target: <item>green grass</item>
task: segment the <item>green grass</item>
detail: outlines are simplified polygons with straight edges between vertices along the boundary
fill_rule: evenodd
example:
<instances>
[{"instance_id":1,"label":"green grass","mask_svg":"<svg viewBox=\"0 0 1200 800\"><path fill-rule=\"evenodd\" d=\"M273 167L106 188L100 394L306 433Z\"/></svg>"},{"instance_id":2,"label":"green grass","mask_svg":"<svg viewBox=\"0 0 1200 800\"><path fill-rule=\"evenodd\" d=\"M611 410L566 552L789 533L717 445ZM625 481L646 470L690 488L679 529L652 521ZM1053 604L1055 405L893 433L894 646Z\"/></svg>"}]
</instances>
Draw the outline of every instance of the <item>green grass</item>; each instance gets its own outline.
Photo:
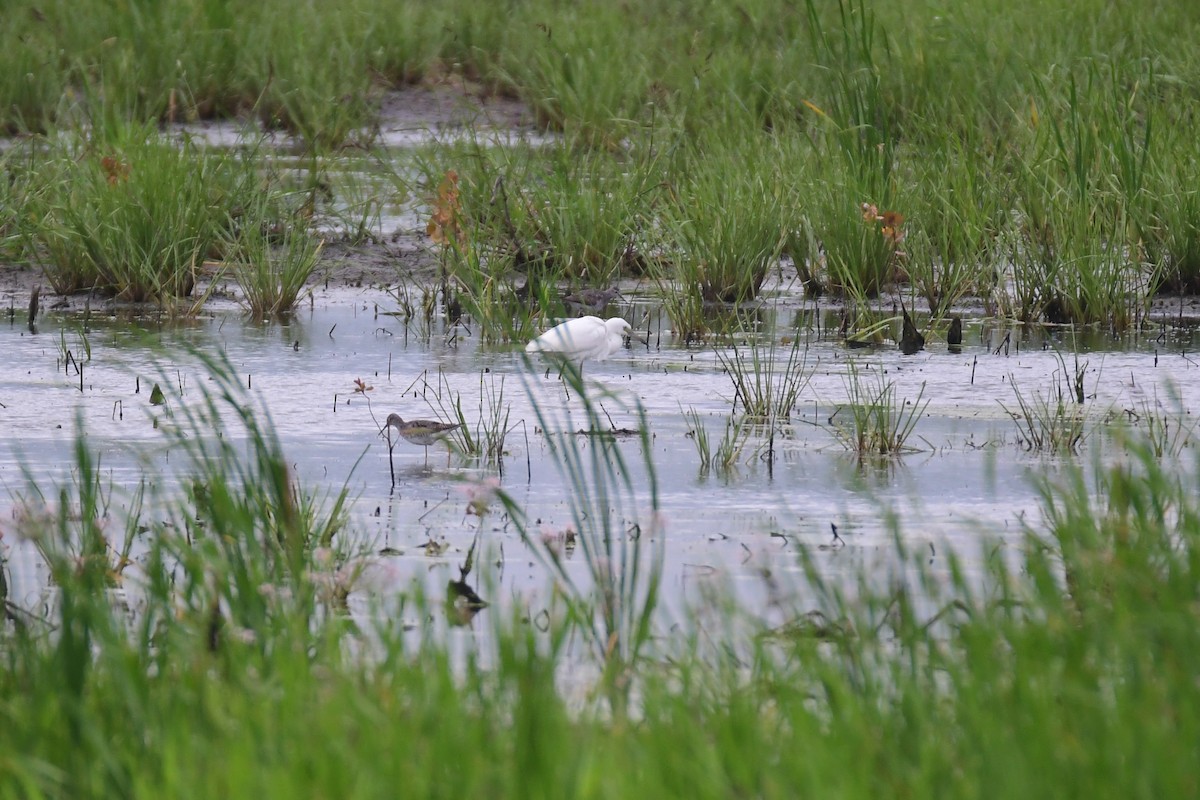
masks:
<instances>
[{"instance_id":1,"label":"green grass","mask_svg":"<svg viewBox=\"0 0 1200 800\"><path fill-rule=\"evenodd\" d=\"M874 379L865 378L857 366L851 363L845 381L848 402L840 405L829 419L830 431L843 446L860 457L875 456L897 456L913 450L909 440L930 401L924 399L925 383L922 384L914 399L898 395L894 382L886 379L879 368L874 369Z\"/></svg>"},{"instance_id":2,"label":"green grass","mask_svg":"<svg viewBox=\"0 0 1200 800\"><path fill-rule=\"evenodd\" d=\"M1194 797L1200 731L1197 465L1174 457L1190 450L1158 419L1122 463L1088 472L1069 464L1045 482L1023 544L1002 546L980 533L982 565L972 570L940 547L934 564L898 530L887 579L852 563L827 574L820 551L801 552L796 595L765 622L718 596L722 616L659 620L654 504L641 505L615 443L553 434L546 440L574 493L571 522L581 541L576 573L508 496L506 512L562 590L546 619L487 613L489 647L474 651L441 631L439 611L417 593L359 627L344 613L356 571L340 493L322 501L296 482L268 424L215 364L216 392L193 408L173 399L172 465L189 477L184 497L161 492L157 481L113 488L80 434L68 484L21 488L27 507L3 525L4 545L31 536L54 582L46 620L0 590L10 619L0 631L0 797L177 797L416 796ZM1063 0L793 3L466 3L231 4L225 0L91 4L16 1L0 29L0 129L49 135L0 157L0 254L44 266L59 291L96 286L139 300L185 295L196 265L238 232L270 230L289 213L251 220L266 197L288 206L254 158L242 164L146 133L160 122L245 115L296 133L315 154L370 140L378 93L395 84L436 80L522 97L561 143L503 152L481 142L431 149L420 192L432 196L449 168L459 172L464 247L444 254L454 289L497 339L518 337L534 313L552 313L556 283L607 285L616 275L651 275L682 337L728 328L784 253L804 259L816 283L855 302L896 288L925 299L935 319L966 294L981 293L1004 316L1134 328L1153 294L1200 286L1200 149L1191 116L1200 82L1200 19L1186 0L1145 5ZM902 450L919 414L884 384L847 386L859 416L844 431L854 450ZM1048 442L1078 443L1073 386L1022 416ZM891 243L861 213L862 202L904 215L905 240ZM478 441L502 442L502 387L482 385L480 403L494 410ZM494 302L529 277L542 285L534 308L508 309ZM696 447L714 465L737 460L742 435L732 419L721 448ZM130 540L145 548L136 566L120 561ZM584 423L601 430L606 421L584 404ZM643 417L639 456L654 453ZM546 431L572 427L543 417Z\"/></svg>"},{"instance_id":3,"label":"green grass","mask_svg":"<svg viewBox=\"0 0 1200 800\"><path fill-rule=\"evenodd\" d=\"M7 246L23 244L16 256L41 269L53 290L61 295L88 289L129 301L170 307L193 295L206 261L223 261L241 282L248 305L255 313L282 313L291 309L316 263L317 245L307 232L304 219L290 211L294 195L273 176L271 166L254 150L237 153L205 149L188 139L174 141L146 127L117 125L88 137L67 135L14 149L3 162L12 180L7 189L14 206L10 217L0 221Z\"/></svg>"},{"instance_id":4,"label":"green grass","mask_svg":"<svg viewBox=\"0 0 1200 800\"><path fill-rule=\"evenodd\" d=\"M307 282L316 267L323 241L318 240L305 230L290 228L278 233L264 230L260 227L242 231L225 245L228 261L243 293L242 302L254 316L279 317L292 311L298 303Z\"/></svg>"},{"instance_id":5,"label":"green grass","mask_svg":"<svg viewBox=\"0 0 1200 800\"><path fill-rule=\"evenodd\" d=\"M949 9L930 0L807 2L752 0L733 9L707 2L686 13L667 0L614 8L596 1L568 6L539 0L483 9L461 0L393 6L376 0L353 0L336 8L273 1L247 9L219 0L74 6L21 0L10 10L0 45L0 127L14 131L100 130L175 120L242 117L285 128L314 156L373 141L380 96L391 87L422 82L522 98L545 129L562 135L549 146L508 151L481 140L432 149L424 171L429 194L449 168L460 174L466 248L453 259L468 311L486 317L511 281L600 286L648 274L662 287L676 330L687 340L729 327L716 308L753 299L783 253L803 262L810 284L857 302L898 289L923 297L936 321L965 296L981 296L995 312L1029 321L1067 321L1124 331L1140 326L1154 295L1200 284L1200 206L1196 186L1200 153L1188 111L1200 85L1200 22L1184 0L1158 4L1151 10L1052 0L990 1ZM52 152L37 155L31 197L65 192L60 182L75 175ZM904 216L903 238L890 239L860 217L863 202ZM512 314L505 312L482 327L501 340ZM63 275L62 285L76 285L87 276ZM367 220L372 199L358 198Z\"/></svg>"},{"instance_id":6,"label":"green grass","mask_svg":"<svg viewBox=\"0 0 1200 800\"><path fill-rule=\"evenodd\" d=\"M734 394L732 411L736 413L740 405L742 414L757 422L772 424L789 419L798 402L801 393L809 382L816 367L808 364L808 342L801 336L786 337L781 347L777 347L772 333L767 333L765 341L759 333L752 332L743 348L734 345L727 354L718 351L717 358L724 371L733 383Z\"/></svg>"},{"instance_id":7,"label":"green grass","mask_svg":"<svg viewBox=\"0 0 1200 800\"><path fill-rule=\"evenodd\" d=\"M779 149L770 142L752 139L742 144L727 141L719 151L701 142L695 150L679 155L677 183L670 185L671 201L665 214L666 236L673 247L669 277L675 282L677 291L698 296L701 302L735 304L755 299L769 271L776 264L787 239L786 187L773 168ZM713 152L721 152L721 158L714 158Z\"/></svg>"},{"instance_id":8,"label":"green grass","mask_svg":"<svg viewBox=\"0 0 1200 800\"><path fill-rule=\"evenodd\" d=\"M714 466L720 474L729 474L741 460L748 442L753 431L752 418L743 415L731 414L725 418L722 436L715 448L702 415L694 409L690 409L684 415L689 428L686 436L692 439L697 451L700 475L707 475Z\"/></svg>"},{"instance_id":9,"label":"green grass","mask_svg":"<svg viewBox=\"0 0 1200 800\"><path fill-rule=\"evenodd\" d=\"M1031 395L1022 394L1020 389L1014 384L1013 389L1016 405L1016 411L1010 411L1002 405L1012 418L1018 430L1019 441L1027 450L1064 455L1075 454L1086 438L1087 430L1087 413L1072 400L1065 396L1058 386L1045 393L1035 392Z\"/></svg>"},{"instance_id":10,"label":"green grass","mask_svg":"<svg viewBox=\"0 0 1200 800\"><path fill-rule=\"evenodd\" d=\"M232 162L159 140L144 129L133 129L109 143L76 139L50 143L50 157L45 159L32 151L15 163L15 194L22 207L15 225L27 242L30 259L43 267L54 290L62 294L92 287L138 302L186 297L192 291L199 266L229 222L230 209L242 203L245 172L239 175Z\"/></svg>"}]
</instances>

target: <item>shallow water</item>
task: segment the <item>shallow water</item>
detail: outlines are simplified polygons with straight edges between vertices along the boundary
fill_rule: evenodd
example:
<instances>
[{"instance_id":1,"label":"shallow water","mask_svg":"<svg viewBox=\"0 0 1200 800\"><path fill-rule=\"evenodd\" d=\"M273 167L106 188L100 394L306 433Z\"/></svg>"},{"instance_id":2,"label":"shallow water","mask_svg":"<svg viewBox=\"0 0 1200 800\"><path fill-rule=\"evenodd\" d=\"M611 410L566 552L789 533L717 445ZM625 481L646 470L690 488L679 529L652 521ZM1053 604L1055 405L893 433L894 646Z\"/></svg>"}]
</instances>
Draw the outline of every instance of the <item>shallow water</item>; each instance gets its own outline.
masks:
<instances>
[{"instance_id":1,"label":"shallow water","mask_svg":"<svg viewBox=\"0 0 1200 800\"><path fill-rule=\"evenodd\" d=\"M0 438L0 530L11 531L13 497L25 489L25 470L43 487L68 480L76 417L119 497L142 478L141 452L162 481L171 481L170 452L162 448L168 409L199 402L207 378L177 345L224 353L263 405L303 485L335 491L346 483L355 502L350 536L369 566L359 599L391 598L417 581L440 597L479 532L482 553L472 577L493 602L535 610L546 603L548 577L498 508L481 519L466 512L472 487L498 471L436 445L429 452L401 441L394 451L397 486L390 485L387 443L375 433L389 411L411 418L440 415L435 390L421 390L421 376L448 401L458 394L469 421L487 416L480 390L500 391L514 429L506 441L501 484L528 516L535 536L574 526L566 485L537 426L536 403L561 431L583 427L579 398L569 398L553 371L525 369L520 345L485 346L463 329L429 331L387 313L396 306L381 292L318 289L313 304L287 323L261 323L232 308L216 308L197 320L176 324L49 315L34 334L15 322L0 327ZM1061 386L1064 367L1073 373L1072 333L971 324L961 353L936 344L905 358L891 345L851 351L836 339L830 317L783 301L760 314L767 328L760 345L786 360L785 334L808 342L805 363L812 373L792 422L780 430L771 459L760 434L751 438L733 470L702 470L685 409L703 416L715 448L732 409L733 385L717 354L730 355L730 345L688 348L673 341L654 308L640 302L622 310L638 326L632 345L606 362L586 364L585 375L613 396L601 403L616 428L637 428L639 403L646 415L659 493L665 598L671 615L715 584L730 589L751 609L767 610L781 581L800 590L798 548L807 548L827 574L852 580L863 570L883 581L899 567L892 541L894 531L938 573L950 548L978 571L985 548L1014 549L1026 521L1037 527L1037 494L1030 477L1053 474L1064 461L1024 451L1007 410L1015 408L1014 383L1026 394ZM1087 466L1123 457L1123 449L1104 433L1132 413L1172 413L1171 384L1185 400L1200 396L1194 332L1179 327L1156 339L1117 343L1100 338L1078 339L1089 423L1094 429L1076 460ZM860 462L833 437L828 419L847 399L847 372L852 362L870 384L878 374L895 383L897 397L928 400L904 457ZM33 608L45 598L46 576L30 544L4 536L14 602ZM648 485L638 436L618 439L637 497L614 527L652 529ZM158 381L167 396L167 407L149 405L150 388ZM583 581L582 553L568 556L569 569ZM353 393L356 378L376 387L366 397ZM423 545L431 540L449 547L431 556ZM1008 353L994 348L1009 334ZM594 444L576 437L585 453Z\"/></svg>"}]
</instances>

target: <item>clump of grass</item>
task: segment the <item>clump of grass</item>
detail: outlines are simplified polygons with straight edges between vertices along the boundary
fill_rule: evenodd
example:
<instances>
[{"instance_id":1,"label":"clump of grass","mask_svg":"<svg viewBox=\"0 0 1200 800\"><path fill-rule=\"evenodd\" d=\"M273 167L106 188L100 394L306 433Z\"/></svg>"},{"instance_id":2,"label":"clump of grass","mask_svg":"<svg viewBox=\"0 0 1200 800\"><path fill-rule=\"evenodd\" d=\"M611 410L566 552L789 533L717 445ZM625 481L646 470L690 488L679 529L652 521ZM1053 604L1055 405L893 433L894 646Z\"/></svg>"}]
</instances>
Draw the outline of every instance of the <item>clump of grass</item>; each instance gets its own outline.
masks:
<instances>
[{"instance_id":1,"label":"clump of grass","mask_svg":"<svg viewBox=\"0 0 1200 800\"><path fill-rule=\"evenodd\" d=\"M752 335L745 350L734 346L728 355L718 350L718 360L733 383L734 391L733 412L737 412L739 404L747 417L759 421L788 420L798 401L800 394L808 384L815 368L808 365L808 343L799 336L792 337L785 356L773 341L762 342Z\"/></svg>"},{"instance_id":2,"label":"clump of grass","mask_svg":"<svg viewBox=\"0 0 1200 800\"><path fill-rule=\"evenodd\" d=\"M529 255L517 231L504 186L505 172L499 171L490 187L490 198L480 183L493 174L489 154L480 149L476 163L480 168L478 172L461 176L455 168L444 169L438 164L427 165L429 219L426 230L437 249L441 295L448 314L454 304L476 322L479 334L484 341L509 341L532 332L531 313L540 303L549 301L551 286L542 284L538 279L542 271L540 258ZM527 272L526 295L523 299L506 279L510 269L519 264Z\"/></svg>"},{"instance_id":3,"label":"clump of grass","mask_svg":"<svg viewBox=\"0 0 1200 800\"><path fill-rule=\"evenodd\" d=\"M1158 266L1156 277L1156 291L1193 294L1200 290L1200 193L1193 188L1200 184L1200 159L1194 158L1163 170L1164 174L1157 182L1165 186L1160 195L1162 203L1155 213L1160 235L1148 239L1148 246L1153 250L1148 259Z\"/></svg>"},{"instance_id":4,"label":"clump of grass","mask_svg":"<svg viewBox=\"0 0 1200 800\"><path fill-rule=\"evenodd\" d=\"M746 417L732 414L726 418L722 436L714 450L707 427L701 415L694 409L690 409L684 415L690 426L687 436L692 439L696 447L699 458L701 474L705 474L714 466L719 472L726 473L738 465L752 432L752 426Z\"/></svg>"},{"instance_id":5,"label":"clump of grass","mask_svg":"<svg viewBox=\"0 0 1200 800\"><path fill-rule=\"evenodd\" d=\"M462 313L474 322L474 329L483 342L508 342L531 338L536 333L535 314L540 309L555 308L557 303L554 285L531 279L523 286L523 292L505 279L505 272L499 264L489 261L487 251L473 242L459 244L444 244L440 255L447 270L448 278L442 298L450 305L457 303Z\"/></svg>"},{"instance_id":6,"label":"clump of grass","mask_svg":"<svg viewBox=\"0 0 1200 800\"><path fill-rule=\"evenodd\" d=\"M65 293L95 288L134 302L157 301L163 303L191 294L202 262L231 229L233 216L248 208L265 206L256 200L261 192L252 162L231 155L206 151L188 142L169 142L143 129L134 128L110 143L84 142L72 136L53 143L49 159L30 156L18 178L17 194L24 207L18 223L31 259L42 267L56 292ZM244 221L247 227L260 221Z\"/></svg>"},{"instance_id":7,"label":"clump of grass","mask_svg":"<svg viewBox=\"0 0 1200 800\"><path fill-rule=\"evenodd\" d=\"M232 264L232 271L243 293L242 302L255 316L283 316L294 310L307 282L315 268L324 242L311 235L307 230L288 227L279 234L257 227L241 231L236 239L226 244L226 261Z\"/></svg>"},{"instance_id":8,"label":"clump of grass","mask_svg":"<svg viewBox=\"0 0 1200 800\"><path fill-rule=\"evenodd\" d=\"M763 168L779 150L768 142L748 141L741 146L733 145L724 159L715 159L703 148L688 156L681 185L675 186L665 225L673 246L671 278L674 291L696 296L705 303L739 303L755 299L770 269L775 266L789 238L784 201L785 189L772 170Z\"/></svg>"},{"instance_id":9,"label":"clump of grass","mask_svg":"<svg viewBox=\"0 0 1200 800\"><path fill-rule=\"evenodd\" d=\"M452 387L443 371L438 370L436 383L430 383L428 374L422 374L405 392L416 390L439 419L445 419L460 423L458 427L448 437L456 451L502 468L507 437L521 422L511 423L511 403L505 400L504 376L497 377L494 372L480 373L478 413L469 419L464 409L462 393Z\"/></svg>"},{"instance_id":10,"label":"clump of grass","mask_svg":"<svg viewBox=\"0 0 1200 800\"><path fill-rule=\"evenodd\" d=\"M1075 354L1073 370L1069 370L1062 353L1055 351L1061 367L1047 393L1035 392L1032 397L1025 397L1010 374L1010 380L1017 403L1015 412L1000 404L1017 425L1020 440L1027 450L1067 455L1076 453L1087 434L1087 416L1083 408L1085 400L1084 379L1088 363L1080 364L1078 354Z\"/></svg>"},{"instance_id":11,"label":"clump of grass","mask_svg":"<svg viewBox=\"0 0 1200 800\"><path fill-rule=\"evenodd\" d=\"M978 293L991 284L986 269L1004 256L997 249L996 236L1008 224L1007 205L1010 201L1008 182L1000 157L980 158L974 149L957 137L948 137L948 142L931 144L937 148L933 157L922 158L913 167L915 181L924 189L907 198L912 211L906 225L904 269L917 293L926 300L933 323L942 318L965 296Z\"/></svg>"},{"instance_id":12,"label":"clump of grass","mask_svg":"<svg viewBox=\"0 0 1200 800\"><path fill-rule=\"evenodd\" d=\"M519 423L510 423L511 413L511 402L506 402L504 392L505 376L501 375L498 382L494 370L480 373L478 413L472 430L463 410L461 396L455 396L453 405L454 417L468 432L464 437L466 447L463 451L501 468L506 451L505 444L508 436Z\"/></svg>"},{"instance_id":13,"label":"clump of grass","mask_svg":"<svg viewBox=\"0 0 1200 800\"><path fill-rule=\"evenodd\" d=\"M543 178L526 187L513 187L519 194L522 207L520 235L529 243L529 250L543 252L557 279L599 287L608 287L626 272L645 271L647 254L639 243L650 223L646 218L655 206L660 191L655 184L661 177L657 154L650 152L623 163L603 154L574 152L562 146L550 151Z\"/></svg>"},{"instance_id":14,"label":"clump of grass","mask_svg":"<svg viewBox=\"0 0 1200 800\"><path fill-rule=\"evenodd\" d=\"M850 402L838 407L829 420L832 433L845 448L862 456L870 455L893 456L915 450L907 443L929 401L922 402L925 386L924 381L915 399L910 400L897 396L894 382L886 379L877 371L873 381L863 378L856 364L851 361L845 381Z\"/></svg>"},{"instance_id":15,"label":"clump of grass","mask_svg":"<svg viewBox=\"0 0 1200 800\"><path fill-rule=\"evenodd\" d=\"M480 393L479 414L476 425L476 439L481 442L480 455L485 461L502 464L503 457L506 453L505 443L516 424L510 424L511 406L504 398L504 376L501 376L497 386L496 372L488 372L486 378L483 372L480 376ZM466 422L462 419L460 410L460 422Z\"/></svg>"},{"instance_id":16,"label":"clump of grass","mask_svg":"<svg viewBox=\"0 0 1200 800\"><path fill-rule=\"evenodd\" d=\"M805 106L825 123L825 131L849 172L863 180L878 181L876 188L883 189L889 182L896 139L894 111L882 77L887 65L878 63L880 59L890 60L889 42L875 10L861 0L843 0L822 7L813 0L805 0L807 31L812 49L821 67L816 72L825 83L822 103L806 102Z\"/></svg>"},{"instance_id":17,"label":"clump of grass","mask_svg":"<svg viewBox=\"0 0 1200 800\"><path fill-rule=\"evenodd\" d=\"M684 417L690 424L691 428L686 435L693 440L699 457L701 470L706 470L711 466L713 454L708 431L699 412L692 408L684 413Z\"/></svg>"},{"instance_id":18,"label":"clump of grass","mask_svg":"<svg viewBox=\"0 0 1200 800\"><path fill-rule=\"evenodd\" d=\"M1028 450L1064 454L1074 454L1085 437L1086 416L1074 402L1069 402L1060 390L1053 390L1047 395L1036 391L1032 397L1026 397L1012 380L1014 394L1017 404L1017 411L1010 411L1002 402L1001 405L1016 423L1020 440Z\"/></svg>"},{"instance_id":19,"label":"clump of grass","mask_svg":"<svg viewBox=\"0 0 1200 800\"><path fill-rule=\"evenodd\" d=\"M623 275L647 271L650 246L642 232L656 193L654 156L623 164L602 153L576 151L559 144L537 150L526 147L497 148L481 140L442 152L436 161L424 165L430 198L431 228L447 275L461 295L464 311L477 321L485 339L503 341L532 335L531 315L559 316L564 309L558 293L562 285L607 287ZM451 230L442 224L454 220Z\"/></svg>"},{"instance_id":20,"label":"clump of grass","mask_svg":"<svg viewBox=\"0 0 1200 800\"><path fill-rule=\"evenodd\" d=\"M311 205L319 225L333 229L337 239L354 245L382 243L383 213L402 209L408 199L409 191L407 187L393 182L395 174L381 159L355 158L347 155L338 158L336 162L326 159L315 162L322 170L308 175L310 193L306 202ZM318 204L318 198L327 202Z\"/></svg>"},{"instance_id":21,"label":"clump of grass","mask_svg":"<svg viewBox=\"0 0 1200 800\"><path fill-rule=\"evenodd\" d=\"M676 337L685 344L702 341L714 329L719 330L731 324L732 314L718 314L713 307L703 302L698 293L682 291L677 291L673 285L660 283L659 288L663 309L670 321Z\"/></svg>"},{"instance_id":22,"label":"clump of grass","mask_svg":"<svg viewBox=\"0 0 1200 800\"><path fill-rule=\"evenodd\" d=\"M882 216L903 221L903 216L893 211L880 212L878 204L856 197L854 184L813 186L809 211L810 226L818 233L823 250L821 273L814 273L824 287L862 305L897 281L898 247L904 231L897 222L894 226L881 225Z\"/></svg>"}]
</instances>

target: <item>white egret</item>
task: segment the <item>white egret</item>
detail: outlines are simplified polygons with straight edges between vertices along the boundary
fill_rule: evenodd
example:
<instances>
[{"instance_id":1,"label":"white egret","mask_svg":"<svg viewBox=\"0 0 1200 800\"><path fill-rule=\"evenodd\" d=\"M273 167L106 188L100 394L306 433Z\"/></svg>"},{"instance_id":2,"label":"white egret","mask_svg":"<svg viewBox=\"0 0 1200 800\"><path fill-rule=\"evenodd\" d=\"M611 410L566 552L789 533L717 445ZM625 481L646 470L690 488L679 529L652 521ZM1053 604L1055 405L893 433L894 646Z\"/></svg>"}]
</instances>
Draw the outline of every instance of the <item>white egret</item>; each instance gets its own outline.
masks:
<instances>
[{"instance_id":1,"label":"white egret","mask_svg":"<svg viewBox=\"0 0 1200 800\"><path fill-rule=\"evenodd\" d=\"M553 354L571 361L582 362L589 359L603 360L620 349L631 327L627 321L619 317L603 320L595 316L585 316L563 322L548 330L526 345L526 353L542 353Z\"/></svg>"}]
</instances>

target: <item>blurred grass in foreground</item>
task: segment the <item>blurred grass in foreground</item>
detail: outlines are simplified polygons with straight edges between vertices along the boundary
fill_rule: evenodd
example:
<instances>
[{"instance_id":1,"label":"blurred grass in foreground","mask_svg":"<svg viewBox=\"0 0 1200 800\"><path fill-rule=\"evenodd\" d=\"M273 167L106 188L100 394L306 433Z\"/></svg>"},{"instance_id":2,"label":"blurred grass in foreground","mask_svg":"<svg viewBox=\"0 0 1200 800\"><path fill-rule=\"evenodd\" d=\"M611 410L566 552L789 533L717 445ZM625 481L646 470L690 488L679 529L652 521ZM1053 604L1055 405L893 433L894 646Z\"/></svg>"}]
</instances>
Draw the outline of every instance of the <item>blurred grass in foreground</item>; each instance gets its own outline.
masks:
<instances>
[{"instance_id":1,"label":"blurred grass in foreground","mask_svg":"<svg viewBox=\"0 0 1200 800\"><path fill-rule=\"evenodd\" d=\"M426 797L800 796L1195 797L1200 743L1200 574L1200 501L1193 465L1160 460L1134 441L1127 462L1102 470L1094 487L1072 468L1041 484L1042 514L1018 547L983 540L984 573L967 576L954 556L939 552L936 575L924 551L906 553L902 530L895 533L899 567L886 576L861 572L854 587L828 582L814 553L802 555L805 602L783 607L792 622L771 628L718 598L719 622L687 622L673 632L663 619L639 620L639 609L654 609L654 586L635 579L623 590L621 565L640 557L653 581L652 536L630 538L596 516L591 573L603 588L589 607L587 587L574 587L569 613L548 615L549 626L488 609L489 636L475 636L479 649L455 652L435 622L409 632L388 612L358 624L344 611L362 561L346 539L345 492L319 502L293 479L267 419L247 401L228 365L209 362L216 386L199 404L174 410L180 426L166 440L186 461L187 493L164 498L142 489L114 500L81 436L70 486L27 486L23 511L3 528L6 541L32 537L50 569L54 599L44 620L8 601L0 648L0 797L368 797L397 792ZM570 481L587 482L578 514L631 513L612 457L567 435L552 448ZM123 564L121 537L133 536L145 550L134 565ZM620 676L605 671L603 661L616 655L607 632L620 629ZM402 602L423 620L437 616L418 596ZM554 541L530 541L554 560ZM576 636L596 647L569 648L563 644Z\"/></svg>"}]
</instances>

